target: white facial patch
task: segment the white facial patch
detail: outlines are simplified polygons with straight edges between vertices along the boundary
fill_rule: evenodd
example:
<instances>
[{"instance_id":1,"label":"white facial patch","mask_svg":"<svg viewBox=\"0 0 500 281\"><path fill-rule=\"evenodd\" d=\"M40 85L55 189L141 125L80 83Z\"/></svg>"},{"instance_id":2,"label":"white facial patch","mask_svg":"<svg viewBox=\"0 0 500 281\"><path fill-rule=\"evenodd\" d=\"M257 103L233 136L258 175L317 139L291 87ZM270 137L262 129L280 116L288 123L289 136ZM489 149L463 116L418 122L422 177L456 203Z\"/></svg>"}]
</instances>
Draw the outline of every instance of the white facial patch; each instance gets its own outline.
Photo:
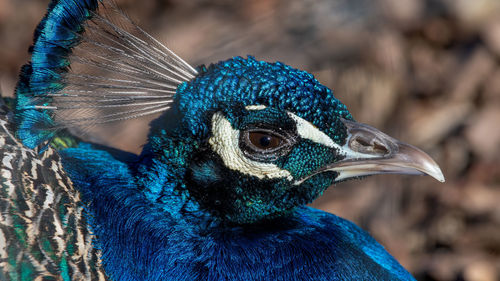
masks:
<instances>
[{"instance_id":1,"label":"white facial patch","mask_svg":"<svg viewBox=\"0 0 500 281\"><path fill-rule=\"evenodd\" d=\"M209 143L213 151L217 153L222 159L224 163L228 168L239 172L243 174L254 176L260 179L266 178L270 179L285 178L289 180L293 179L289 171L280 168L274 164L258 162L247 158L240 149L239 144L239 131L232 128L231 123L225 118L221 112L216 112L212 118L212 135L209 139Z\"/></svg>"},{"instance_id":2,"label":"white facial patch","mask_svg":"<svg viewBox=\"0 0 500 281\"><path fill-rule=\"evenodd\" d=\"M266 109L266 106L264 105L247 105L249 106L245 106L245 109L249 111L261 110Z\"/></svg>"},{"instance_id":3,"label":"white facial patch","mask_svg":"<svg viewBox=\"0 0 500 281\"><path fill-rule=\"evenodd\" d=\"M301 138L310 140L314 142L318 143L337 150L337 154L343 155L347 158L357 159L358 158L371 158L378 157L375 155L365 154L358 152L354 151L348 146L348 142L342 146L341 146L336 143L327 135L320 130L310 122L288 111L288 115L295 120L297 128L298 133Z\"/></svg>"},{"instance_id":4,"label":"white facial patch","mask_svg":"<svg viewBox=\"0 0 500 281\"><path fill-rule=\"evenodd\" d=\"M311 123L300 117L288 111L288 114L296 123L298 133L301 138L310 140L319 144L321 144L331 148L335 148L342 151L342 148L332 140L329 136L324 133Z\"/></svg>"}]
</instances>

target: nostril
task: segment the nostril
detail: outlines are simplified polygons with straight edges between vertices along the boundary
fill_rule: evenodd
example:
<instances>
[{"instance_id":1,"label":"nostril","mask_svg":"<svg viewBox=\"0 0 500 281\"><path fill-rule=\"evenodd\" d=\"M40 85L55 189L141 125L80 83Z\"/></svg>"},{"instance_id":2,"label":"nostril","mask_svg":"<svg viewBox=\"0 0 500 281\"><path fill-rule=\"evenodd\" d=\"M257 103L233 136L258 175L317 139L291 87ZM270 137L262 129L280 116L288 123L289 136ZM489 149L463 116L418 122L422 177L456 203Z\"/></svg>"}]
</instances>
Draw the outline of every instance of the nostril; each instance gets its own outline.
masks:
<instances>
[{"instance_id":1,"label":"nostril","mask_svg":"<svg viewBox=\"0 0 500 281\"><path fill-rule=\"evenodd\" d=\"M376 139L369 139L363 136L356 136L351 139L350 144L350 148L354 150L355 151L368 154L385 155L389 153L389 150L386 145L385 145L378 140Z\"/></svg>"},{"instance_id":2,"label":"nostril","mask_svg":"<svg viewBox=\"0 0 500 281\"><path fill-rule=\"evenodd\" d=\"M357 137L356 136L355 141L358 143L362 146L369 147L367 146L371 146L370 142L368 140L364 139L361 137Z\"/></svg>"},{"instance_id":3,"label":"nostril","mask_svg":"<svg viewBox=\"0 0 500 281\"><path fill-rule=\"evenodd\" d=\"M389 149L384 145L377 142L375 142L373 146L374 151L376 151L378 153L383 154L387 154L389 153Z\"/></svg>"}]
</instances>

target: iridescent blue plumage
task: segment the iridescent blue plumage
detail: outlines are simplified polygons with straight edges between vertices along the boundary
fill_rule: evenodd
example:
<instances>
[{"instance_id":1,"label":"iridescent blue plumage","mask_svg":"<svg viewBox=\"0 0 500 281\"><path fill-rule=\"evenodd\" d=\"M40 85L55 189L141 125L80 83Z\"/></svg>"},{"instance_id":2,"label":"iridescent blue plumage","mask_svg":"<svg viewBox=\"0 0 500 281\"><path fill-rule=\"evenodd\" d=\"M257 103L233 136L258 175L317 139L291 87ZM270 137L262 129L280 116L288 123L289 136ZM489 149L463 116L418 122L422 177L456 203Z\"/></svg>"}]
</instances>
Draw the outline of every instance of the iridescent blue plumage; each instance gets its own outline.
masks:
<instances>
[{"instance_id":1,"label":"iridescent blue plumage","mask_svg":"<svg viewBox=\"0 0 500 281\"><path fill-rule=\"evenodd\" d=\"M120 13L95 1L52 1L47 15L37 29L31 63L23 68L17 91L16 121L18 138L28 147L44 146L48 140L61 147L62 164L85 204L90 228L95 234L94 247L100 250L102 267L111 280L414 280L372 237L352 223L330 214L304 206L322 194L326 188L345 179L379 173L426 173L441 178L438 167L420 150L397 141L373 128L355 122L345 106L310 74L279 63L268 63L254 59L237 57L195 70L135 25L131 27L143 37L137 37L112 22L111 17L94 12L99 8L126 20ZM134 155L99 145L72 140L70 145L58 137L61 128L73 129L75 125L92 125L154 113L163 112L151 125L148 141L140 155ZM107 109L103 117L94 109Z\"/></svg>"},{"instance_id":2,"label":"iridescent blue plumage","mask_svg":"<svg viewBox=\"0 0 500 281\"><path fill-rule=\"evenodd\" d=\"M73 1L69 0L58 0L50 3L47 13L37 27L34 34L34 43L30 50L32 54L31 62L23 66L16 91L17 106L16 122L18 127L18 136L26 146L32 148L41 142L53 136L54 132L42 129L52 126L54 121L50 111L33 109L35 98L37 104L45 104L51 100L48 94L56 92L65 87L61 74L67 71L70 64L68 57L72 53L72 48L81 42L79 34L83 32L83 23L91 17L91 12L97 8L98 1L94 0Z\"/></svg>"},{"instance_id":3,"label":"iridescent blue plumage","mask_svg":"<svg viewBox=\"0 0 500 281\"><path fill-rule=\"evenodd\" d=\"M152 202L142 194L127 166L107 153L97 152L90 147L64 150L65 166L75 183L83 191L85 200L91 201L90 209L94 220L96 234L99 238L98 247L103 249L102 259L112 280L413 280L409 274L368 234L350 222L330 214L307 207L297 207L285 217L252 224L235 225L227 224L204 211L192 198L184 197L174 189L168 190L166 182L162 195L167 205L162 202ZM158 178L170 178L170 174L158 174Z\"/></svg>"},{"instance_id":4,"label":"iridescent blue plumage","mask_svg":"<svg viewBox=\"0 0 500 281\"><path fill-rule=\"evenodd\" d=\"M333 98L332 92L322 86L310 75L279 63L270 64L252 59L235 58L209 67L193 80L180 86L171 109L153 123L148 143L140 156L121 162L119 156L95 149L88 145L67 149L62 152L64 166L83 195L84 201L88 202L104 265L111 278L117 280L280 280L412 280L411 276L377 243L366 233L351 223L332 215L306 207L297 207L313 200L334 181L335 176L327 173L297 186L290 186L286 179L257 179L228 169L206 145L212 130L210 121L214 112L223 111L235 128L244 128L247 123L278 122L283 126L289 118L280 112L293 109L300 100L307 100L299 114L306 118L315 118L333 124L342 116L330 108L337 108L350 117L342 104ZM331 154L313 142L306 142L284 157L289 161L275 160L280 165L295 173L310 172L328 161L334 161ZM254 111L260 116L245 114L245 105L264 104L274 109L270 111ZM340 139L346 134L339 122L338 129L317 124ZM294 158L294 153L317 151L313 165L306 164L312 160L303 154ZM245 81L245 87L241 87L239 81ZM313 105L317 110L311 111L309 105Z\"/></svg>"}]
</instances>

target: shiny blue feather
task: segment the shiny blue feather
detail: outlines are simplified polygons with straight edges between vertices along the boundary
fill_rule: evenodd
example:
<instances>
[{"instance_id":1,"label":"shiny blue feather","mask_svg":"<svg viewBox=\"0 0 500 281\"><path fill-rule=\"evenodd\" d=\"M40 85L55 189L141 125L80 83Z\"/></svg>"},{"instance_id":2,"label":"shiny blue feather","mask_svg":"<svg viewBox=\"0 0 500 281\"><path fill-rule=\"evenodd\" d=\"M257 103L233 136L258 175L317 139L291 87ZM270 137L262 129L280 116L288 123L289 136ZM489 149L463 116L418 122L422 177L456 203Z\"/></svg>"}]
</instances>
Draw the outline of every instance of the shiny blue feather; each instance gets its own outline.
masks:
<instances>
[{"instance_id":1,"label":"shiny blue feather","mask_svg":"<svg viewBox=\"0 0 500 281\"><path fill-rule=\"evenodd\" d=\"M16 111L17 135L27 147L32 148L53 136L55 132L46 130L54 125L53 116L49 110L38 110L33 107L38 104L47 104L51 102L51 98L47 97L47 93L55 93L66 86L62 80L62 74L66 72L70 64L67 57L72 53L72 48L80 42L79 33L83 32L83 23L91 17L93 11L97 9L98 1L94 0L77 1L73 0L57 0L50 3L47 13L35 30L34 37L34 43L30 50L32 54L31 62L22 68L16 91L17 104Z\"/></svg>"},{"instance_id":2,"label":"shiny blue feather","mask_svg":"<svg viewBox=\"0 0 500 281\"><path fill-rule=\"evenodd\" d=\"M140 155L133 155L105 147L87 143L60 151L64 169L82 197L90 227L95 232L94 248L101 250L102 266L111 280L414 280L412 276L368 234L350 222L330 214L304 206L335 182L338 171L315 172L320 168L347 158L338 151L347 144L349 133L344 121L353 119L344 105L334 97L333 92L321 84L310 74L279 63L269 63L250 58L237 57L196 70L138 27L108 2L85 0L53 0L48 12L36 30L31 62L23 67L17 89L16 121L18 137L26 147L35 147L53 138L63 129L91 126L161 112L162 116L152 122L148 142ZM218 128L212 118L217 114L223 115L230 129L221 129L225 136L234 131L239 142L244 131L260 126L290 133L295 146L285 154L259 161L256 165L265 164L289 172L291 178L307 178L302 181L248 175L245 170L228 167L217 150L210 145L211 137ZM316 134L298 133L298 118ZM231 148L241 152L241 144ZM325 141L315 142L319 134Z\"/></svg>"},{"instance_id":3,"label":"shiny blue feather","mask_svg":"<svg viewBox=\"0 0 500 281\"><path fill-rule=\"evenodd\" d=\"M99 1L53 1L46 16L39 25L35 33L31 62L23 67L16 92L17 100L16 113L18 128L17 135L27 147L34 147L55 136L63 129L70 129L74 132L79 130L83 131L98 124L135 118L164 111L169 108L178 85L193 78L198 72L155 39L138 27L108 0L105 5Z\"/></svg>"},{"instance_id":4,"label":"shiny blue feather","mask_svg":"<svg viewBox=\"0 0 500 281\"><path fill-rule=\"evenodd\" d=\"M81 188L85 200L92 202L90 206L96 233L99 238L98 247L102 249L103 263L112 280L205 280L209 281L232 280L299 280L303 281L378 280L414 280L408 272L379 244L367 233L352 223L337 216L307 207L300 207L287 217L255 224L236 226L226 225L203 211L193 199L179 196L171 184L179 180L171 165L156 169L156 177L165 179L163 196L170 203L163 207L158 204L153 204L141 194L129 166L107 152L98 152L89 145L63 151L63 161L75 184Z\"/></svg>"}]
</instances>

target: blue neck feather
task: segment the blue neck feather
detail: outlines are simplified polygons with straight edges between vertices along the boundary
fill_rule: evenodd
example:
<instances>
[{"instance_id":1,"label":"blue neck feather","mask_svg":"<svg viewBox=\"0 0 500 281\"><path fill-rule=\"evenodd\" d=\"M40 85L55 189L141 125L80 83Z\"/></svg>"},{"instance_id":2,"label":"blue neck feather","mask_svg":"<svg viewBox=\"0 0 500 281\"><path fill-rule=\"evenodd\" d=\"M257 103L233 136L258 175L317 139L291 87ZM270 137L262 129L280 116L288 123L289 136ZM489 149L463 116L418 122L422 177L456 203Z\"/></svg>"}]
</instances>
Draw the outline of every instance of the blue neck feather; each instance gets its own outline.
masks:
<instances>
[{"instance_id":1,"label":"blue neck feather","mask_svg":"<svg viewBox=\"0 0 500 281\"><path fill-rule=\"evenodd\" d=\"M96 245L101 249L104 267L112 280L414 280L377 242L366 233L351 223L333 215L306 207L298 207L280 219L249 224L230 224L203 209L191 196L184 180L193 152L201 146L210 131L205 118L220 106L231 107L235 102L243 106L260 102L285 110L290 110L309 120L316 120L318 128L327 124L332 131L341 128L337 117L325 120L318 111L335 110L335 116L352 119L345 107L333 97L330 90L319 84L311 75L280 64L268 64L252 59L235 58L204 70L196 81L179 85L176 103L171 111L153 123L148 145L140 156L129 162L121 161L110 153L85 144L62 151L63 165L88 206L89 219L97 238ZM61 77L68 70L71 48L78 44L83 22L91 17L99 2L95 0L54 0L35 33L32 62L23 68L17 90L17 135L27 147L33 147L53 136L54 132L46 130L54 121L48 111L33 109L33 100L43 98L49 103L51 98L43 94L56 92L64 87ZM197 175L208 181L212 167L209 162ZM173 129L167 122L187 124L185 128ZM311 100L310 91L317 92L321 99ZM339 134L337 141L346 136ZM302 116L307 114L316 114L319 116ZM319 110L312 112L311 105ZM250 68L250 73L241 73ZM171 117L182 116L182 120Z\"/></svg>"},{"instance_id":2,"label":"blue neck feather","mask_svg":"<svg viewBox=\"0 0 500 281\"><path fill-rule=\"evenodd\" d=\"M80 189L84 201L89 203L88 210L97 239L96 244L102 251L104 267L113 280L333 280L414 280L411 276L368 234L353 224L336 216L306 207L299 207L281 218L243 225L227 223L203 209L190 195L184 179L193 150L198 148L199 144L187 137L187 133L175 127L177 113L174 106L166 115L154 122L152 132L142 154L128 162L118 161L116 156L83 143L79 148L66 149L62 153L64 166L74 183ZM155 128L155 122L162 122L166 129Z\"/></svg>"},{"instance_id":3,"label":"blue neck feather","mask_svg":"<svg viewBox=\"0 0 500 281\"><path fill-rule=\"evenodd\" d=\"M98 237L96 245L103 250L102 257L106 270L114 280L414 280L377 242L366 233L351 223L333 215L306 207L299 207L285 218L248 225L236 225L224 224L198 208L196 203L192 202L187 193L180 194L172 189L164 188L161 196L156 197L157 203L168 197L168 205L156 203L138 190L146 187L138 184L133 175L133 166L116 160L110 153L92 149L89 145L63 151L64 165L76 186L81 190L85 201L90 202L89 209L94 231ZM150 166L150 180L142 183L154 182L159 178L171 178L170 169ZM169 186L170 181L165 179L163 187Z\"/></svg>"}]
</instances>

